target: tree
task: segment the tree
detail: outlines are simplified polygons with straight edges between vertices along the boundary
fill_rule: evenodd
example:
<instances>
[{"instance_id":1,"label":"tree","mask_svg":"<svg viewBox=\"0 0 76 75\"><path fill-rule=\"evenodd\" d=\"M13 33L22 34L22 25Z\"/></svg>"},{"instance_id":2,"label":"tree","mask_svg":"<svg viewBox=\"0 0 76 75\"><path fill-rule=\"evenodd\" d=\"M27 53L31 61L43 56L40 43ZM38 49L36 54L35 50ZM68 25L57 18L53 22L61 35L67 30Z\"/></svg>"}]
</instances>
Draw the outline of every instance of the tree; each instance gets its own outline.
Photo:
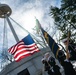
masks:
<instances>
[{"instance_id":1,"label":"tree","mask_svg":"<svg viewBox=\"0 0 76 75\"><path fill-rule=\"evenodd\" d=\"M70 35L73 40L74 38L76 42L76 0L62 0L61 3L61 7L60 8L51 6L50 9L50 15L54 18L55 24L58 30L60 30L62 32L62 36L61 39L66 37L64 36L67 36L69 30L70 31Z\"/></svg>"}]
</instances>

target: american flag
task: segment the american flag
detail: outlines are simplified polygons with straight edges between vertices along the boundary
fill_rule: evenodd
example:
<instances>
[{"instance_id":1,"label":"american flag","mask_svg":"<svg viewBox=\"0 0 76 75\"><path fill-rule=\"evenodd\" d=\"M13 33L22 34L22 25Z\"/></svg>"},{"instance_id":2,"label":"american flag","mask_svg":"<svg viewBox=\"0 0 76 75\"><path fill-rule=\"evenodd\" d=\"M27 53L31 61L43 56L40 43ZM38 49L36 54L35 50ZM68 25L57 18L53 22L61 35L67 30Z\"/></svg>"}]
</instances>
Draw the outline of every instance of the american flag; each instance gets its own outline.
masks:
<instances>
[{"instance_id":1,"label":"american flag","mask_svg":"<svg viewBox=\"0 0 76 75\"><path fill-rule=\"evenodd\" d=\"M20 41L15 45L11 47L8 51L10 53L14 56L15 61L17 62L24 58L33 54L40 51L38 47L35 43L31 36L29 35L31 34L28 35Z\"/></svg>"}]
</instances>

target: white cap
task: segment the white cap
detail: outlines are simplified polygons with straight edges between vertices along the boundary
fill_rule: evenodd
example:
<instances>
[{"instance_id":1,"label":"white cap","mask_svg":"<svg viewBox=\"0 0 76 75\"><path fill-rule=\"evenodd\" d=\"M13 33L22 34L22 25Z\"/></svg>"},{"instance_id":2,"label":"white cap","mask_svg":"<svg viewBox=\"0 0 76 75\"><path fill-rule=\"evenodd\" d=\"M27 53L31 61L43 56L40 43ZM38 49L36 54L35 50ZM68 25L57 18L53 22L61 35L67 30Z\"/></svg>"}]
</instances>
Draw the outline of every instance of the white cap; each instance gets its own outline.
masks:
<instances>
[{"instance_id":1,"label":"white cap","mask_svg":"<svg viewBox=\"0 0 76 75\"><path fill-rule=\"evenodd\" d=\"M49 55L49 52L45 53L44 57L45 56Z\"/></svg>"},{"instance_id":2,"label":"white cap","mask_svg":"<svg viewBox=\"0 0 76 75\"><path fill-rule=\"evenodd\" d=\"M45 60L45 58L42 58L41 61Z\"/></svg>"}]
</instances>

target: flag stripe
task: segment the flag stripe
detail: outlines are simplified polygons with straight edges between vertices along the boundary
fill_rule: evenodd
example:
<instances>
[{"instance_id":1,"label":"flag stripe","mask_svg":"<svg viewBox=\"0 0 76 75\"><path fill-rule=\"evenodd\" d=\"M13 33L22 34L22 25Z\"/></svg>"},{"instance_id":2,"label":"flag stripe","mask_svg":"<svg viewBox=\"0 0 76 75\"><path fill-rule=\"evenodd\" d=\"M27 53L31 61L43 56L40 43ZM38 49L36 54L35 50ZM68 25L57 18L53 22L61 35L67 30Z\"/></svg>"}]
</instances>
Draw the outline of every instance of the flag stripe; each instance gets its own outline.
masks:
<instances>
[{"instance_id":1,"label":"flag stripe","mask_svg":"<svg viewBox=\"0 0 76 75\"><path fill-rule=\"evenodd\" d=\"M19 44L18 47L18 48L22 46L26 46L24 47L29 48L36 46L36 44L34 43L30 45Z\"/></svg>"},{"instance_id":2,"label":"flag stripe","mask_svg":"<svg viewBox=\"0 0 76 75\"><path fill-rule=\"evenodd\" d=\"M22 49L23 50L19 52L14 55L15 59L16 58L21 54L25 54L23 53L27 54L30 53L31 54L36 51L38 51L38 49L37 49L30 51Z\"/></svg>"},{"instance_id":3,"label":"flag stripe","mask_svg":"<svg viewBox=\"0 0 76 75\"><path fill-rule=\"evenodd\" d=\"M15 58L16 63L17 62L24 58L28 56L30 56L30 54L25 54L27 55L22 55L19 57L18 58L18 59Z\"/></svg>"},{"instance_id":4,"label":"flag stripe","mask_svg":"<svg viewBox=\"0 0 76 75\"><path fill-rule=\"evenodd\" d=\"M17 49L20 50L23 48L27 50L31 50L29 51L36 49L38 47L36 46L28 48L27 48L24 46L21 47Z\"/></svg>"},{"instance_id":5,"label":"flag stripe","mask_svg":"<svg viewBox=\"0 0 76 75\"><path fill-rule=\"evenodd\" d=\"M8 51L9 53L14 54L15 50L16 52L17 47L19 44L23 44L23 42L21 40L19 43L11 47Z\"/></svg>"},{"instance_id":6,"label":"flag stripe","mask_svg":"<svg viewBox=\"0 0 76 75\"><path fill-rule=\"evenodd\" d=\"M39 48L35 48L28 50L30 49L24 48L21 49L19 49L15 52L14 56L18 54L19 52L26 51L26 52L29 51L30 52Z\"/></svg>"},{"instance_id":7,"label":"flag stripe","mask_svg":"<svg viewBox=\"0 0 76 75\"><path fill-rule=\"evenodd\" d=\"M14 57L16 61L19 60L20 57L23 56L30 55L34 54L34 53L39 51L39 49L36 49L32 51L26 51L26 50L19 52L21 53L16 53L18 54L14 56Z\"/></svg>"},{"instance_id":8,"label":"flag stripe","mask_svg":"<svg viewBox=\"0 0 76 75\"><path fill-rule=\"evenodd\" d=\"M16 49L14 48L17 46L13 46L9 49L9 53L13 54L14 53Z\"/></svg>"}]
</instances>

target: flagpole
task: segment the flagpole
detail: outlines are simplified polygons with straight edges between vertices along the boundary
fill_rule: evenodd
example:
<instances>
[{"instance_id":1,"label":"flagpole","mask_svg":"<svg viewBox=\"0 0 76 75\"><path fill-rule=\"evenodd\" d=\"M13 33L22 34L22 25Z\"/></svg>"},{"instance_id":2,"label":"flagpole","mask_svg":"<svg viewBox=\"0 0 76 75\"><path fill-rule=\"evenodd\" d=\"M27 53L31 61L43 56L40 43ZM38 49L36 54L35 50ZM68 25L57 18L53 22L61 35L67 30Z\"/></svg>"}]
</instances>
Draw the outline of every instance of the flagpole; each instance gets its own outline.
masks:
<instances>
[{"instance_id":1,"label":"flagpole","mask_svg":"<svg viewBox=\"0 0 76 75\"><path fill-rule=\"evenodd\" d=\"M40 35L46 47L47 47L46 43L44 39L43 34L41 30L41 25L37 18L35 16L36 22L36 26L39 28L37 29L38 31L36 32L40 31ZM39 34L39 33L38 32L38 34Z\"/></svg>"},{"instance_id":2,"label":"flagpole","mask_svg":"<svg viewBox=\"0 0 76 75\"><path fill-rule=\"evenodd\" d=\"M11 30L13 34L13 35L15 38L16 42L19 42L19 39L11 23L7 15L5 15L5 17Z\"/></svg>"},{"instance_id":3,"label":"flagpole","mask_svg":"<svg viewBox=\"0 0 76 75\"><path fill-rule=\"evenodd\" d=\"M66 58L68 59L70 56L68 49L69 43L70 35L70 31L68 31L67 43L66 50L67 55Z\"/></svg>"}]
</instances>

